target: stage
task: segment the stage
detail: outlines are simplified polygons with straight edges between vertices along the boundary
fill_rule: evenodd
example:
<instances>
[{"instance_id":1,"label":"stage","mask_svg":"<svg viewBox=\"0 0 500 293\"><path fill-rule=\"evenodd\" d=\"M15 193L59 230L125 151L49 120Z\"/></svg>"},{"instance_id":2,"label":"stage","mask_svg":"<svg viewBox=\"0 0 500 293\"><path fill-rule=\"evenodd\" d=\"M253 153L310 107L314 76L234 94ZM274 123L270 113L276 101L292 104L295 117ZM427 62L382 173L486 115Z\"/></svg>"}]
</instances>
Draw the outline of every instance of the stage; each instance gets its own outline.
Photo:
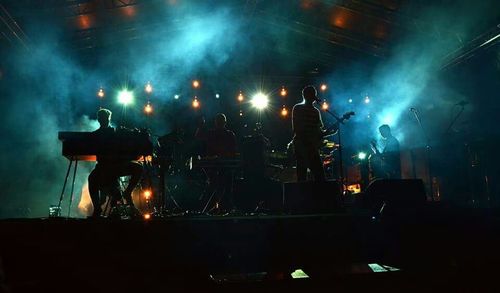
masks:
<instances>
[{"instance_id":1,"label":"stage","mask_svg":"<svg viewBox=\"0 0 500 293\"><path fill-rule=\"evenodd\" d=\"M13 219L0 221L2 236L0 256L3 262L7 285L14 292L159 292L165 291L210 292L258 291L274 292L328 290L354 291L365 289L380 291L420 291L441 288L447 291L484 291L494 285L494 273L500 260L497 250L500 245L498 234L500 214L496 210L488 209L451 207L441 203L431 203L417 210L412 209L387 217L380 217L367 210L347 208L344 212L329 214L298 215L212 216L185 216L138 220L81 219L52 218L46 219Z\"/></svg>"}]
</instances>

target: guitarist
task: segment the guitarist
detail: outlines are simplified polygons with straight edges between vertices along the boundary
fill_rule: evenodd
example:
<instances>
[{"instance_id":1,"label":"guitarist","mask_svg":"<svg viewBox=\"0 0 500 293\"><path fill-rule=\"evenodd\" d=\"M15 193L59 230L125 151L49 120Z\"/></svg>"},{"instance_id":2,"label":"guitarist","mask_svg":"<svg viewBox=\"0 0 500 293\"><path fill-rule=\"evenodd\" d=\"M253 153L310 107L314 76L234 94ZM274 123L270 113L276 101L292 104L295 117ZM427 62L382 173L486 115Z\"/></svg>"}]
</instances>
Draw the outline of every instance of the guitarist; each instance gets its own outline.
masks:
<instances>
[{"instance_id":1,"label":"guitarist","mask_svg":"<svg viewBox=\"0 0 500 293\"><path fill-rule=\"evenodd\" d=\"M399 141L392 135L389 125L385 124L379 127L379 131L382 138L383 148L381 152L378 149L375 141L370 142L373 153L370 157L370 165L373 177L378 178L397 179L401 178L401 172L400 149Z\"/></svg>"},{"instance_id":2,"label":"guitarist","mask_svg":"<svg viewBox=\"0 0 500 293\"><path fill-rule=\"evenodd\" d=\"M292 128L294 133L293 144L297 162L297 181L306 181L307 177L307 168L311 170L315 181L326 181L325 175L319 152L319 138L324 136L323 124L319 110L313 106L314 102L318 101L317 92L314 86L308 85L302 91L303 101L294 106L292 112Z\"/></svg>"}]
</instances>

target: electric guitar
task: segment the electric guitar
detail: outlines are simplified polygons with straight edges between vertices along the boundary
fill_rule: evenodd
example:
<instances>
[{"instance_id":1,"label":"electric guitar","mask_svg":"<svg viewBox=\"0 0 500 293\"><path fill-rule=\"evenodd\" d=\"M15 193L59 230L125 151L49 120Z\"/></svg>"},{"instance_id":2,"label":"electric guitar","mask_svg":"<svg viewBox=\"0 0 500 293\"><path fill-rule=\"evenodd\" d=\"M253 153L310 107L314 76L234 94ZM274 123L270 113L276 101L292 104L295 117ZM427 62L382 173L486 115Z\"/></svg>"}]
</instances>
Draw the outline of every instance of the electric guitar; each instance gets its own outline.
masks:
<instances>
[{"instance_id":1,"label":"electric guitar","mask_svg":"<svg viewBox=\"0 0 500 293\"><path fill-rule=\"evenodd\" d=\"M355 115L355 112L352 111L344 113L341 118L336 122L325 130L320 132L319 136L318 141L319 146L323 146L325 144L324 139L327 137L332 135L336 133L339 127L339 125L345 121L350 119L350 117Z\"/></svg>"}]
</instances>

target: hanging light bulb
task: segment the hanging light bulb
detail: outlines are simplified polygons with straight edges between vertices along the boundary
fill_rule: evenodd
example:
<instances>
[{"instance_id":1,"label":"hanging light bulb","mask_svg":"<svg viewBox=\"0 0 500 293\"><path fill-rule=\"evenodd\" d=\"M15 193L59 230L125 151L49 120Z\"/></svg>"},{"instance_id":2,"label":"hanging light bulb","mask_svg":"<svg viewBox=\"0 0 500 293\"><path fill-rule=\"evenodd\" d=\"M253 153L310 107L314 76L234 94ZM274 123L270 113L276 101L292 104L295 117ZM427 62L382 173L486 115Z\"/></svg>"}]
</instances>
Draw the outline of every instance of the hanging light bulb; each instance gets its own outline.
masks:
<instances>
[{"instance_id":1,"label":"hanging light bulb","mask_svg":"<svg viewBox=\"0 0 500 293\"><path fill-rule=\"evenodd\" d=\"M237 97L237 100L240 102L244 101L244 96L241 91L240 91Z\"/></svg>"},{"instance_id":2,"label":"hanging light bulb","mask_svg":"<svg viewBox=\"0 0 500 293\"><path fill-rule=\"evenodd\" d=\"M284 97L287 95L287 91L283 85L282 88L280 92L280 94L283 98Z\"/></svg>"},{"instance_id":3,"label":"hanging light bulb","mask_svg":"<svg viewBox=\"0 0 500 293\"><path fill-rule=\"evenodd\" d=\"M321 105L322 110L326 110L324 111L328 110L329 106L327 102L325 101L327 100L323 100L323 103Z\"/></svg>"},{"instance_id":4,"label":"hanging light bulb","mask_svg":"<svg viewBox=\"0 0 500 293\"><path fill-rule=\"evenodd\" d=\"M153 88L150 82L148 80L148 82L145 87L145 91L147 94L151 94L153 90Z\"/></svg>"},{"instance_id":5,"label":"hanging light bulb","mask_svg":"<svg viewBox=\"0 0 500 293\"><path fill-rule=\"evenodd\" d=\"M288 116L288 111L286 107L285 106L284 104L281 111L281 116L284 117Z\"/></svg>"},{"instance_id":6,"label":"hanging light bulb","mask_svg":"<svg viewBox=\"0 0 500 293\"><path fill-rule=\"evenodd\" d=\"M101 87L98 92L97 94L99 98L103 98L105 95L105 93L102 87Z\"/></svg>"},{"instance_id":7,"label":"hanging light bulb","mask_svg":"<svg viewBox=\"0 0 500 293\"><path fill-rule=\"evenodd\" d=\"M199 102L197 97L195 96L192 102L192 107L196 109L200 107L200 102Z\"/></svg>"},{"instance_id":8,"label":"hanging light bulb","mask_svg":"<svg viewBox=\"0 0 500 293\"><path fill-rule=\"evenodd\" d=\"M144 111L147 115L152 114L153 110L153 106L152 106L149 101L145 106L144 109Z\"/></svg>"}]
</instances>

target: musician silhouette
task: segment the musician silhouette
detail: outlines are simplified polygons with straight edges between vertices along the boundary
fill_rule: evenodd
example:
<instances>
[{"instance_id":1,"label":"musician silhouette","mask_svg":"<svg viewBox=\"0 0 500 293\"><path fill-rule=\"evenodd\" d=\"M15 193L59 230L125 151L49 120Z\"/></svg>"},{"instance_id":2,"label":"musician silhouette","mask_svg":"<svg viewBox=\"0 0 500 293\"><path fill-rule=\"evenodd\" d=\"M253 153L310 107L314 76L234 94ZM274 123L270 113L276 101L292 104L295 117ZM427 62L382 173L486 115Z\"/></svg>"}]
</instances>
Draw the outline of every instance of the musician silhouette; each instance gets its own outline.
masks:
<instances>
[{"instance_id":1,"label":"musician silhouette","mask_svg":"<svg viewBox=\"0 0 500 293\"><path fill-rule=\"evenodd\" d=\"M93 216L99 216L102 211L101 206L104 200L101 194L108 193L111 197L112 207L123 197L128 205L137 211L134 206L131 195L133 190L141 179L142 173L142 165L136 162L113 155L111 151L103 155L97 155L97 164L88 176L89 192L94 209ZM97 119L100 125L99 129L93 132L95 136L99 149L104 149L108 146L111 145L116 134L116 130L110 125L112 113L109 109L100 109L97 113ZM121 194L118 179L122 176L131 176L128 185L125 190Z\"/></svg>"},{"instance_id":2,"label":"musician silhouette","mask_svg":"<svg viewBox=\"0 0 500 293\"><path fill-rule=\"evenodd\" d=\"M194 136L206 145L206 154L207 158L230 158L236 156L236 140L234 132L226 128L227 119L224 114L220 113L215 116L213 129L207 130L204 119L201 119L197 130ZM233 182L233 173L222 165L220 168L208 169L206 173L209 179L209 183L208 194L211 194L208 203L215 201L215 207L211 209L217 213L224 212L224 210L234 210L234 205L232 196ZM202 200L206 197L203 194Z\"/></svg>"},{"instance_id":3,"label":"musician silhouette","mask_svg":"<svg viewBox=\"0 0 500 293\"><path fill-rule=\"evenodd\" d=\"M373 153L370 157L370 164L373 178L384 178L397 179L401 178L400 146L399 142L392 134L390 126L386 124L384 124L379 127L379 132L382 137L382 149L380 152L376 144L373 140L371 146Z\"/></svg>"},{"instance_id":4,"label":"musician silhouette","mask_svg":"<svg viewBox=\"0 0 500 293\"><path fill-rule=\"evenodd\" d=\"M296 168L298 181L305 181L307 178L307 168L311 170L315 181L326 181L325 174L319 152L320 141L323 133L323 124L319 110L312 105L318 100L316 89L312 86L306 86L302 91L303 101L295 105L292 111L292 128L294 133L293 144L297 164Z\"/></svg>"}]
</instances>

